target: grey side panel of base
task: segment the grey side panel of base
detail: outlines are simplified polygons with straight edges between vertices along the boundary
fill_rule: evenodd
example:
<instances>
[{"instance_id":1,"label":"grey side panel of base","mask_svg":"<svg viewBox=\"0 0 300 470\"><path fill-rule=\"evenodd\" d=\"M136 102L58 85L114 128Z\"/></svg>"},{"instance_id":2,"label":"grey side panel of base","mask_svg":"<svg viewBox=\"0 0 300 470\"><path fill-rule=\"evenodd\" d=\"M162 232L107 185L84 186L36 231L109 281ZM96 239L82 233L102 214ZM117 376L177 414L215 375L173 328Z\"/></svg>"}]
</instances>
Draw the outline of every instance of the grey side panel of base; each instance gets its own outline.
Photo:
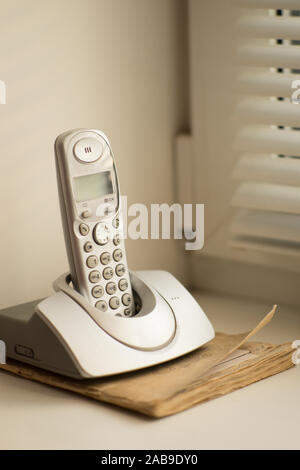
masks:
<instances>
[{"instance_id":1,"label":"grey side panel of base","mask_svg":"<svg viewBox=\"0 0 300 470\"><path fill-rule=\"evenodd\" d=\"M0 310L0 339L4 341L6 345L6 353L8 357L45 369L79 378L78 372L67 352L50 329L34 311L35 307L42 299Z\"/></svg>"}]
</instances>

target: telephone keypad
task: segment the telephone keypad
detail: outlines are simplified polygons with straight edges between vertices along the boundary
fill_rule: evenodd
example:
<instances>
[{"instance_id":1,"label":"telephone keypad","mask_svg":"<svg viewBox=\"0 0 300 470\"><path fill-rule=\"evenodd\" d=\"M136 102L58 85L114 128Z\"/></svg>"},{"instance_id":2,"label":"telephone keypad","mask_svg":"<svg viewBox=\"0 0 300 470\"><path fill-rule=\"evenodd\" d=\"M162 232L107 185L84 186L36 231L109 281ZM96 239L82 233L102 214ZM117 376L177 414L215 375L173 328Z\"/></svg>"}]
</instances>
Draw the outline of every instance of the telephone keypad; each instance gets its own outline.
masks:
<instances>
[{"instance_id":1,"label":"telephone keypad","mask_svg":"<svg viewBox=\"0 0 300 470\"><path fill-rule=\"evenodd\" d=\"M114 273L112 268L110 267L108 267L103 270L103 275L104 279L108 280L112 278Z\"/></svg>"},{"instance_id":2,"label":"telephone keypad","mask_svg":"<svg viewBox=\"0 0 300 470\"><path fill-rule=\"evenodd\" d=\"M87 258L86 263L89 268L93 268L97 266L98 264L98 260L97 256L93 255L92 255Z\"/></svg>"},{"instance_id":3,"label":"telephone keypad","mask_svg":"<svg viewBox=\"0 0 300 470\"><path fill-rule=\"evenodd\" d=\"M118 284L119 288L121 291L125 291L128 287L128 283L126 279L121 279Z\"/></svg>"},{"instance_id":4,"label":"telephone keypad","mask_svg":"<svg viewBox=\"0 0 300 470\"><path fill-rule=\"evenodd\" d=\"M79 231L82 236L86 236L89 232L89 226L87 224L81 223L79 226Z\"/></svg>"},{"instance_id":5,"label":"telephone keypad","mask_svg":"<svg viewBox=\"0 0 300 470\"><path fill-rule=\"evenodd\" d=\"M102 297L104 293L104 290L102 286L98 285L94 287L93 286L92 293L93 297L98 298Z\"/></svg>"},{"instance_id":6,"label":"telephone keypad","mask_svg":"<svg viewBox=\"0 0 300 470\"><path fill-rule=\"evenodd\" d=\"M93 238L97 245L107 245L106 251L97 250L92 241L88 241L82 246L85 252L95 251L97 256L93 255L89 256L86 261L88 268L92 269L99 265L99 260L103 267L103 271L93 270L88 273L88 280L92 285L101 282L101 279L108 281L106 284L91 286L91 293L93 297L97 299L103 296L103 299L99 300L94 304L96 308L104 312L110 309L114 312L123 305L124 310L119 313L129 317L132 313L131 305L133 300L131 293L126 292L129 286L129 282L127 278L128 274L126 266L122 263L119 263L124 257L123 247L119 248L122 239L119 233L112 229L111 225L116 228L120 223L118 215L110 225L103 222L97 223L93 229ZM111 228L114 232L111 237L110 232Z\"/></svg>"},{"instance_id":7,"label":"telephone keypad","mask_svg":"<svg viewBox=\"0 0 300 470\"><path fill-rule=\"evenodd\" d=\"M114 260L117 262L121 261L122 257L123 259L123 254L121 249L116 249L115 251L114 249L113 256Z\"/></svg>"},{"instance_id":8,"label":"telephone keypad","mask_svg":"<svg viewBox=\"0 0 300 470\"><path fill-rule=\"evenodd\" d=\"M101 301L96 302L95 307L104 312L106 311L108 307L107 303L103 300L99 300Z\"/></svg>"},{"instance_id":9,"label":"telephone keypad","mask_svg":"<svg viewBox=\"0 0 300 470\"><path fill-rule=\"evenodd\" d=\"M117 297L113 297L109 300L109 304L111 308L115 310L116 309L120 306L120 299Z\"/></svg>"},{"instance_id":10,"label":"telephone keypad","mask_svg":"<svg viewBox=\"0 0 300 470\"><path fill-rule=\"evenodd\" d=\"M96 283L100 281L101 277L101 275L99 271L95 270L96 271L91 271L91 273L89 275L89 279L91 283Z\"/></svg>"},{"instance_id":11,"label":"telephone keypad","mask_svg":"<svg viewBox=\"0 0 300 470\"><path fill-rule=\"evenodd\" d=\"M109 252L105 252L101 254L100 259L101 263L104 265L105 265L109 264L111 260L111 256Z\"/></svg>"}]
</instances>

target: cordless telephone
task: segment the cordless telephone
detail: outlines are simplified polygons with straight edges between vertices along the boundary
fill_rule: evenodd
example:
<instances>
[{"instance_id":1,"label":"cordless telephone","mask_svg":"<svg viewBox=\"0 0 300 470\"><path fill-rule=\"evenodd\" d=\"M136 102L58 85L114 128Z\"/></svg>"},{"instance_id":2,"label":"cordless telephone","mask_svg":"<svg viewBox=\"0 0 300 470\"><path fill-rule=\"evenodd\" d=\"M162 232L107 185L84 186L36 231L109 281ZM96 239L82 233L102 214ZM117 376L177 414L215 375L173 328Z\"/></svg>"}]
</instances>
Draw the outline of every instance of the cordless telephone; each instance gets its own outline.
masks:
<instances>
[{"instance_id":1,"label":"cordless telephone","mask_svg":"<svg viewBox=\"0 0 300 470\"><path fill-rule=\"evenodd\" d=\"M56 140L55 145L56 164L60 203L65 239L73 287L95 307L101 311L115 315L130 316L135 315L135 308L125 251L118 179L113 156L110 145L106 136L98 130L80 129L61 134Z\"/></svg>"},{"instance_id":2,"label":"cordless telephone","mask_svg":"<svg viewBox=\"0 0 300 470\"><path fill-rule=\"evenodd\" d=\"M56 139L55 148L59 198L70 271L60 275L53 283L54 293L47 297L0 310L0 341L5 343L7 356L34 366L77 379L103 377L137 370L166 362L193 351L214 338L214 329L200 306L180 282L167 271L128 271L125 252L118 178L110 145L105 135L101 131L90 129L77 129L62 134Z\"/></svg>"}]
</instances>

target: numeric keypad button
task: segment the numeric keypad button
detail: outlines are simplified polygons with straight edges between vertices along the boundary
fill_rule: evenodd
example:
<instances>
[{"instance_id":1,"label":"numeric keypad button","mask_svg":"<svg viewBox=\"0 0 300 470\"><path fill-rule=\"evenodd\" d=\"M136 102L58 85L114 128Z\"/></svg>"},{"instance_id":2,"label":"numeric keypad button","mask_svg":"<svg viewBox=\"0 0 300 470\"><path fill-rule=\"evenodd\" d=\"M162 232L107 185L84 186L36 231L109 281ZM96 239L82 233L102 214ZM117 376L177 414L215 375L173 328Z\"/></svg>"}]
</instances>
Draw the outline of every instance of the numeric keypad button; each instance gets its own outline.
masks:
<instances>
[{"instance_id":1,"label":"numeric keypad button","mask_svg":"<svg viewBox=\"0 0 300 470\"><path fill-rule=\"evenodd\" d=\"M115 269L117 275L121 277L122 276L125 274L126 270L124 264L118 264Z\"/></svg>"},{"instance_id":2,"label":"numeric keypad button","mask_svg":"<svg viewBox=\"0 0 300 470\"><path fill-rule=\"evenodd\" d=\"M132 300L132 296L130 294L126 293L122 296L122 301L125 306L127 306L131 304Z\"/></svg>"},{"instance_id":3,"label":"numeric keypad button","mask_svg":"<svg viewBox=\"0 0 300 470\"><path fill-rule=\"evenodd\" d=\"M120 307L120 299L117 297L113 297L109 300L109 304L112 309L116 309Z\"/></svg>"},{"instance_id":4,"label":"numeric keypad button","mask_svg":"<svg viewBox=\"0 0 300 470\"><path fill-rule=\"evenodd\" d=\"M126 316L130 316L131 314L131 309L129 308L125 308L124 311L124 315Z\"/></svg>"},{"instance_id":5,"label":"numeric keypad button","mask_svg":"<svg viewBox=\"0 0 300 470\"><path fill-rule=\"evenodd\" d=\"M117 285L113 282L109 282L108 284L107 282L106 288L106 292L110 295L115 294L117 290Z\"/></svg>"},{"instance_id":6,"label":"numeric keypad button","mask_svg":"<svg viewBox=\"0 0 300 470\"><path fill-rule=\"evenodd\" d=\"M111 256L109 252L105 252L101 254L100 259L101 263L104 265L105 265L109 264L111 260Z\"/></svg>"},{"instance_id":7,"label":"numeric keypad button","mask_svg":"<svg viewBox=\"0 0 300 470\"><path fill-rule=\"evenodd\" d=\"M101 275L99 271L95 270L96 271L92 271L89 275L89 279L91 283L96 283L100 281L101 277Z\"/></svg>"},{"instance_id":8,"label":"numeric keypad button","mask_svg":"<svg viewBox=\"0 0 300 470\"><path fill-rule=\"evenodd\" d=\"M108 267L104 269L102 274L103 274L104 279L108 280L112 278L114 274L113 269L110 267Z\"/></svg>"},{"instance_id":9,"label":"numeric keypad button","mask_svg":"<svg viewBox=\"0 0 300 470\"><path fill-rule=\"evenodd\" d=\"M97 266L98 264L98 260L97 256L93 255L87 258L86 263L89 268L93 268Z\"/></svg>"},{"instance_id":10,"label":"numeric keypad button","mask_svg":"<svg viewBox=\"0 0 300 470\"><path fill-rule=\"evenodd\" d=\"M89 226L87 224L81 223L79 226L79 231L82 236L86 236L89 232Z\"/></svg>"},{"instance_id":11,"label":"numeric keypad button","mask_svg":"<svg viewBox=\"0 0 300 470\"><path fill-rule=\"evenodd\" d=\"M86 242L84 245L84 251L87 252L91 252L93 249L93 244L90 242Z\"/></svg>"},{"instance_id":12,"label":"numeric keypad button","mask_svg":"<svg viewBox=\"0 0 300 470\"><path fill-rule=\"evenodd\" d=\"M99 300L101 301L96 302L95 307L100 310L104 312L106 311L108 307L107 303L103 300Z\"/></svg>"},{"instance_id":13,"label":"numeric keypad button","mask_svg":"<svg viewBox=\"0 0 300 470\"><path fill-rule=\"evenodd\" d=\"M104 290L102 286L98 285L94 287L93 286L92 293L93 297L95 298L99 298L103 296L104 292Z\"/></svg>"},{"instance_id":14,"label":"numeric keypad button","mask_svg":"<svg viewBox=\"0 0 300 470\"><path fill-rule=\"evenodd\" d=\"M118 246L120 243L120 235L118 234L116 234L113 239L113 242L115 246Z\"/></svg>"},{"instance_id":15,"label":"numeric keypad button","mask_svg":"<svg viewBox=\"0 0 300 470\"><path fill-rule=\"evenodd\" d=\"M128 281L125 279L121 279L118 284L119 288L121 291L125 291L128 287Z\"/></svg>"},{"instance_id":16,"label":"numeric keypad button","mask_svg":"<svg viewBox=\"0 0 300 470\"><path fill-rule=\"evenodd\" d=\"M121 249L116 249L115 251L114 249L113 256L114 260L117 262L121 261L123 257L123 254Z\"/></svg>"}]
</instances>

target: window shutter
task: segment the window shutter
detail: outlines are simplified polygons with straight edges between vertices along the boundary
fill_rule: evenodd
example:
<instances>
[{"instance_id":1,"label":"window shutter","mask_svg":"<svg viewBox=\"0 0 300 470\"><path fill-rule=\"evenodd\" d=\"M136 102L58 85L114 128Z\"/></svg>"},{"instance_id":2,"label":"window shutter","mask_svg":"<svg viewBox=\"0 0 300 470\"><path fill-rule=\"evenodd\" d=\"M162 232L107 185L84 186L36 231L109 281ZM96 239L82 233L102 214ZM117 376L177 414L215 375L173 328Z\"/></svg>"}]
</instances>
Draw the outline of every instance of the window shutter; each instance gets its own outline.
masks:
<instances>
[{"instance_id":1,"label":"window shutter","mask_svg":"<svg viewBox=\"0 0 300 470\"><path fill-rule=\"evenodd\" d=\"M300 79L300 8L300 1L254 0L236 0L237 4L242 7L237 22L237 52L239 65L237 81L239 96L237 104L238 128L235 143L239 158L233 172L233 176L238 185L231 202L236 209L231 226L232 237L230 244L236 247L288 254L300 249L300 105L293 103L291 99L293 91L292 82Z\"/></svg>"}]
</instances>

